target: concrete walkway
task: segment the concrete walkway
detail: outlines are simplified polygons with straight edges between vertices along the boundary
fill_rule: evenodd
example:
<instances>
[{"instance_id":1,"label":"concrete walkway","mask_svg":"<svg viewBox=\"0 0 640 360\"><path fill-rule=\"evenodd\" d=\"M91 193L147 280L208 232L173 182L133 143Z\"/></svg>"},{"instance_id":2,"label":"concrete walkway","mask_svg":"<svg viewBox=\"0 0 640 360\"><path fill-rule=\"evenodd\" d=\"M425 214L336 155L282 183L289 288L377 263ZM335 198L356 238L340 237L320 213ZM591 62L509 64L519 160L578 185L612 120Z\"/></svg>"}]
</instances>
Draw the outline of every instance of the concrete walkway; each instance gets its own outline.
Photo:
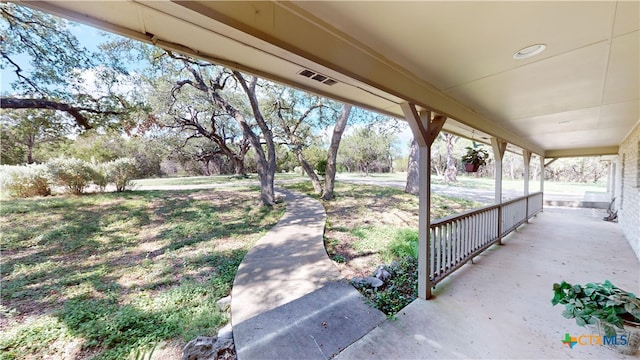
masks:
<instances>
[{"instance_id":1,"label":"concrete walkway","mask_svg":"<svg viewBox=\"0 0 640 360\"><path fill-rule=\"evenodd\" d=\"M329 359L360 338L385 320L384 314L364 303L364 299L351 285L341 278L340 273L328 257L324 247L323 237L326 215L323 206L318 201L299 193L284 191L287 211L279 223L260 239L244 258L238 270L232 289L231 318L238 359Z\"/></svg>"},{"instance_id":2,"label":"concrete walkway","mask_svg":"<svg viewBox=\"0 0 640 360\"><path fill-rule=\"evenodd\" d=\"M520 231L506 238L503 246L494 246L438 285L431 301L416 300L400 312L395 320L386 320L382 313L364 304L362 296L340 276L324 250L323 234L326 215L320 203L299 193L286 192L287 211L279 223L261 239L245 258L239 268L232 291L232 320L236 348L239 359L362 359L494 358L569 359L640 359L640 354L634 357L622 355L600 346L576 346L569 348L561 342L567 333L577 337L590 331L562 317L562 306L551 307L552 283L564 280L577 283L610 281L623 288L640 295L640 265L617 224L602 221L603 210L548 207Z\"/></svg>"},{"instance_id":3,"label":"concrete walkway","mask_svg":"<svg viewBox=\"0 0 640 360\"><path fill-rule=\"evenodd\" d=\"M564 280L573 283L602 282L607 279L623 289L640 294L640 264L623 235L618 224L602 221L604 211L593 209L545 208L545 210L521 230L506 238L503 246L494 246L475 259L474 264L467 264L436 287L432 301L416 300L399 313L396 320L387 321L338 355L335 359L457 359L461 358L528 359L638 359L640 356L626 356L601 346L578 345L570 348L561 342L567 333L575 337L592 332L562 317L563 306L551 306L552 284Z\"/></svg>"}]
</instances>

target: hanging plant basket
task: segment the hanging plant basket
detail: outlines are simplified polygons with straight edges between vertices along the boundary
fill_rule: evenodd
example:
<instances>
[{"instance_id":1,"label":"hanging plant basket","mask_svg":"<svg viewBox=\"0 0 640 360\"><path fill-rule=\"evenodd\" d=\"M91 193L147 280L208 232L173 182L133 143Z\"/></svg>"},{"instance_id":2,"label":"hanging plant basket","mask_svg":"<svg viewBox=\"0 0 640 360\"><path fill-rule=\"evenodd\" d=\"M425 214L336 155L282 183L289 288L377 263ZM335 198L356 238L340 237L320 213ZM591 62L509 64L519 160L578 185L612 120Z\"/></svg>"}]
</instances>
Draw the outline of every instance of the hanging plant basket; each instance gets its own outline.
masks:
<instances>
[{"instance_id":1,"label":"hanging plant basket","mask_svg":"<svg viewBox=\"0 0 640 360\"><path fill-rule=\"evenodd\" d=\"M474 142L474 147L467 147L467 153L463 156L461 160L465 165L465 170L468 172L477 172L480 166L485 165L490 154L485 150L481 148L476 144Z\"/></svg>"},{"instance_id":2,"label":"hanging plant basket","mask_svg":"<svg viewBox=\"0 0 640 360\"><path fill-rule=\"evenodd\" d=\"M478 164L466 163L465 166L465 170L470 173L477 172L479 169L480 165Z\"/></svg>"}]
</instances>

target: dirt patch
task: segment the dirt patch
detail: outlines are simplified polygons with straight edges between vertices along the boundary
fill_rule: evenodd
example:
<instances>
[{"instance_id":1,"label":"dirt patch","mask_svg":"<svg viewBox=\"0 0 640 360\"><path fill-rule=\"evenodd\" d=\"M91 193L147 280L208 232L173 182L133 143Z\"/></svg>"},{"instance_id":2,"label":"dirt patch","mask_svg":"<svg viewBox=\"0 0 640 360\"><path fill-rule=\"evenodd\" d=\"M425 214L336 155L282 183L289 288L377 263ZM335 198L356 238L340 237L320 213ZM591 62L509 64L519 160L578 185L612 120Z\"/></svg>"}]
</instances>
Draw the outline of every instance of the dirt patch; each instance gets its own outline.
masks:
<instances>
[{"instance_id":1,"label":"dirt patch","mask_svg":"<svg viewBox=\"0 0 640 360\"><path fill-rule=\"evenodd\" d=\"M183 340L173 340L171 341L165 341L158 344L154 350L152 355L150 359L153 360L180 359L182 359L183 349L186 344ZM141 358L147 358L146 356Z\"/></svg>"},{"instance_id":2,"label":"dirt patch","mask_svg":"<svg viewBox=\"0 0 640 360\"><path fill-rule=\"evenodd\" d=\"M399 191L384 190L381 196L379 187L358 185L359 191L340 191L335 201L324 202L328 220L325 232L325 245L330 256L345 278L369 276L383 261L381 253L384 249L365 251L355 249L353 244L361 239L353 233L355 229L364 226L375 228L391 227L393 228L418 227L417 202L412 195L404 194ZM344 185L351 188L357 185Z\"/></svg>"},{"instance_id":3,"label":"dirt patch","mask_svg":"<svg viewBox=\"0 0 640 360\"><path fill-rule=\"evenodd\" d=\"M365 251L356 249L354 245L362 240L362 235L356 234L358 230L363 228L374 229L399 229L403 228L418 229L419 223L418 216L419 206L418 197L402 192L401 190L377 186L349 184L342 183L336 192L336 200L323 203L327 213L327 225L325 231L325 246L330 256L345 278L369 276L373 273L378 265L383 264L383 258L381 254L385 249L388 243L381 242L377 244L377 248L369 249ZM436 219L465 211L481 205L471 201L446 197L438 195L432 195L431 204L432 219Z\"/></svg>"}]
</instances>

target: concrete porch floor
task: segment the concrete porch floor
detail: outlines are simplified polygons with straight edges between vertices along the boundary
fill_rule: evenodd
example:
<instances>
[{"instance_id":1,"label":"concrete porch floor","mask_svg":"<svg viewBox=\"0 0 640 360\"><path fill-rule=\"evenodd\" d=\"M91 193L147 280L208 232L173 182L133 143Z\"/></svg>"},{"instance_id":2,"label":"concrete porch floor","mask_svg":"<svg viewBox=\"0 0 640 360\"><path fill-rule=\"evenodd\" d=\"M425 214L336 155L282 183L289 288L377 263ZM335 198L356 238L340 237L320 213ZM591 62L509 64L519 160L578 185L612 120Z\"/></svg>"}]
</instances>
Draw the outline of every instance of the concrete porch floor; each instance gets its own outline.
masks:
<instances>
[{"instance_id":1,"label":"concrete porch floor","mask_svg":"<svg viewBox=\"0 0 640 360\"><path fill-rule=\"evenodd\" d=\"M564 280L571 283L602 282L607 279L622 288L640 295L640 264L621 232L619 225L601 220L606 214L603 210L567 208L545 208L545 210L519 231L506 238L503 246L494 246L474 260L474 264L466 265L436 287L432 301L416 300L399 313L396 320L388 320L339 354L336 359L515 358L639 359L640 355L626 356L604 347L575 345L572 349L561 342L568 332L572 337L590 333L588 329L576 325L574 320L562 318L563 306L551 306L552 284Z\"/></svg>"}]
</instances>

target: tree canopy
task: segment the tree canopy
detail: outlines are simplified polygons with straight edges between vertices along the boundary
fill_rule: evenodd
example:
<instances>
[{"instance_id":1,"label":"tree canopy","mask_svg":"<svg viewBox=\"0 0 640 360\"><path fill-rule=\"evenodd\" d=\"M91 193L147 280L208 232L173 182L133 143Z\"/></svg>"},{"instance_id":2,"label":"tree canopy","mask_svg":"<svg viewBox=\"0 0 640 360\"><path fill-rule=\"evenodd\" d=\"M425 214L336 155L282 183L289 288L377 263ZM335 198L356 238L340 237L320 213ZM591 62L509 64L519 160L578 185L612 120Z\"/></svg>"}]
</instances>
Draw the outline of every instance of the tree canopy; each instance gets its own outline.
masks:
<instances>
[{"instance_id":1,"label":"tree canopy","mask_svg":"<svg viewBox=\"0 0 640 360\"><path fill-rule=\"evenodd\" d=\"M3 91L0 101L1 108L18 109L46 109L65 113L73 119L77 125L84 129L107 126L120 125L129 119L135 111L142 109L142 104L131 95L134 88L122 84L131 81L123 67L115 59L100 52L91 52L81 45L69 29L74 23L29 8L4 2L0 7L1 21L0 68L4 71L12 71L18 78L11 84L12 92ZM30 61L28 66L20 61L18 57L28 55Z\"/></svg>"}]
</instances>

